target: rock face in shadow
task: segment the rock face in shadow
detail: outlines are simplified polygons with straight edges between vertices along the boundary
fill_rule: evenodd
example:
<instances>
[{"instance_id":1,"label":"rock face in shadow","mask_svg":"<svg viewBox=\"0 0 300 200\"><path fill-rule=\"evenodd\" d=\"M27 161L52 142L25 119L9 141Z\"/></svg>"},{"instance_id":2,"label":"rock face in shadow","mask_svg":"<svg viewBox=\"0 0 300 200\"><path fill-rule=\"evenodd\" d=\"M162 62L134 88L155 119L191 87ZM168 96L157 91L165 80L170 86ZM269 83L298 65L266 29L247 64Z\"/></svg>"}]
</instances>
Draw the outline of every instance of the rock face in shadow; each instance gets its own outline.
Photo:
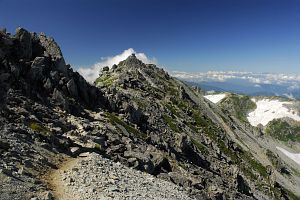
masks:
<instances>
[{"instance_id":1,"label":"rock face in shadow","mask_svg":"<svg viewBox=\"0 0 300 200\"><path fill-rule=\"evenodd\" d=\"M50 105L51 100L54 103L63 107L70 112L77 112L76 109L80 110L81 105L91 108L95 108L101 104L105 105L105 99L100 90L86 82L84 78L72 70L69 65L66 64L60 49L54 39L43 34L30 33L26 30L22 28L18 28L15 35L12 36L4 32L0 32L0 56L1 60L0 67L1 72L0 81L5 91L11 88L17 88L30 97L44 102Z\"/></svg>"}]
</instances>

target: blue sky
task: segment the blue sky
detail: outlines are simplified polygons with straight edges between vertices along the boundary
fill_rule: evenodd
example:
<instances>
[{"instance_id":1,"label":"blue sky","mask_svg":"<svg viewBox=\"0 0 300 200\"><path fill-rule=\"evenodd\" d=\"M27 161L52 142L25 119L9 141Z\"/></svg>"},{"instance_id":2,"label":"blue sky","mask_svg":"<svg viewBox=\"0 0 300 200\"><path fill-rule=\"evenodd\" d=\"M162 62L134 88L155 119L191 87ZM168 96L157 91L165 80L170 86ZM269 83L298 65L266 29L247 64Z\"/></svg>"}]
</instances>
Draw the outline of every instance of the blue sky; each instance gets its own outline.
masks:
<instances>
[{"instance_id":1,"label":"blue sky","mask_svg":"<svg viewBox=\"0 0 300 200\"><path fill-rule=\"evenodd\" d=\"M232 70L262 72L273 72L300 73L300 1L295 0L149 0L27 0L0 0L0 27L5 27L12 33L16 27L21 26L31 31L43 32L54 37L61 47L66 60L74 66L90 66L99 61L101 57L117 55L129 48L133 48L138 52L143 52L149 57L155 57L159 64L171 70L192 71L225 70Z\"/></svg>"}]
</instances>

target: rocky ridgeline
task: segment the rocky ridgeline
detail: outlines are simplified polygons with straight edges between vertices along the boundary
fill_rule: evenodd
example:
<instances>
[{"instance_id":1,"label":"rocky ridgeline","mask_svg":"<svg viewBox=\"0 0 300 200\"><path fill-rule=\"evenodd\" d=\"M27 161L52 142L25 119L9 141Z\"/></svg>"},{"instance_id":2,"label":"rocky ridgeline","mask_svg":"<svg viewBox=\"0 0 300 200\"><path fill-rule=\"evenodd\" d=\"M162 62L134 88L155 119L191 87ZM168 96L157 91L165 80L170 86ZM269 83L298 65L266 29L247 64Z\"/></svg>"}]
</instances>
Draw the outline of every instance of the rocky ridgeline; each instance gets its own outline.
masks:
<instances>
[{"instance_id":1,"label":"rocky ridgeline","mask_svg":"<svg viewBox=\"0 0 300 200\"><path fill-rule=\"evenodd\" d=\"M54 40L42 34L30 33L20 27L13 36L1 30L0 37L0 84L1 88L0 143L1 158L0 163L0 198L5 199L52 199L57 196L55 187L47 182L48 176L71 156L75 158L82 152L95 152L121 165L113 164L112 171L124 170L124 165L138 171L135 177L140 188L127 195L141 193L145 188L140 181L150 176L140 172L145 172L157 178L151 188L151 195L157 189L157 198L175 187L174 195L186 195L194 199L269 199L292 198L292 194L282 186L283 183L277 180L271 163L257 149L264 150L255 142L254 134L256 130L223 113L219 108L205 100L200 92L171 77L163 70L151 64L144 64L133 55L111 68L104 67L94 86L89 84L76 72L66 65L61 52ZM92 190L85 188L83 180L90 181L92 174L107 170L106 166L109 162L93 159L86 164L92 168L85 172L82 165L80 173L66 172L65 177L74 179L74 190L81 190L85 192L79 199L94 198L94 191L105 185L97 181L91 183ZM127 181L135 178L118 175L122 183L119 189L124 189ZM117 194L117 190L108 194L121 199L123 194ZM177 193L178 185L184 189L185 193ZM109 195L104 191L98 195ZM99 162L102 168L96 168ZM107 192L113 185L108 185ZM176 185L168 185L167 181ZM170 195L165 199L172 199ZM136 172L130 170L130 174ZM289 189L295 189L292 185Z\"/></svg>"},{"instance_id":2,"label":"rocky ridgeline","mask_svg":"<svg viewBox=\"0 0 300 200\"><path fill-rule=\"evenodd\" d=\"M116 151L110 151L113 158L122 161L121 157L127 158L124 163L135 168L149 173L183 186L192 188L191 194L197 194L197 198L215 198L268 199L268 195L277 198L281 196L287 196L287 192L278 182L273 171L273 167L264 155L265 149L259 145L259 138L254 142L253 136L258 135L258 131L237 118L224 114L222 110L206 101L199 90L190 88L179 81L171 77L164 71L151 64L145 64L138 60L134 54L110 69L104 67L95 83L99 87L105 92L105 96L109 99L110 106L115 113L109 115L110 121L118 127L122 125L120 131L128 129L127 124L136 129L136 134L140 139L134 144L143 143L135 148L120 148ZM124 122L128 122L124 129ZM157 159L163 161L157 163Z\"/></svg>"}]
</instances>

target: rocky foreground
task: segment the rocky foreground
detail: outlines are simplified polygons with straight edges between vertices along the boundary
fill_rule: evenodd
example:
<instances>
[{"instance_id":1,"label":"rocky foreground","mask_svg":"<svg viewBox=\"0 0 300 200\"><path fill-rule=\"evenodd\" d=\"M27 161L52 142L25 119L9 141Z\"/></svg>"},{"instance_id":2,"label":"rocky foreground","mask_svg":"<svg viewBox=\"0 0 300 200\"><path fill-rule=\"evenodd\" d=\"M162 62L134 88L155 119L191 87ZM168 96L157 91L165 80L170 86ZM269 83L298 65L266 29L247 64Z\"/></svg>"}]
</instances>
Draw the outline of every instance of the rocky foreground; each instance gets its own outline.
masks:
<instances>
[{"instance_id":1,"label":"rocky foreground","mask_svg":"<svg viewBox=\"0 0 300 200\"><path fill-rule=\"evenodd\" d=\"M124 199L149 200L153 199L162 200L179 200L183 199L188 200L192 200L185 189L174 184L160 179L155 178L155 177L143 172L134 170L125 166L118 162L116 163L95 153L84 155L87 157L74 159L68 162L59 170L50 175L51 179L50 182L53 186L55 195L58 199L65 200L94 200L98 199L105 200Z\"/></svg>"}]
</instances>

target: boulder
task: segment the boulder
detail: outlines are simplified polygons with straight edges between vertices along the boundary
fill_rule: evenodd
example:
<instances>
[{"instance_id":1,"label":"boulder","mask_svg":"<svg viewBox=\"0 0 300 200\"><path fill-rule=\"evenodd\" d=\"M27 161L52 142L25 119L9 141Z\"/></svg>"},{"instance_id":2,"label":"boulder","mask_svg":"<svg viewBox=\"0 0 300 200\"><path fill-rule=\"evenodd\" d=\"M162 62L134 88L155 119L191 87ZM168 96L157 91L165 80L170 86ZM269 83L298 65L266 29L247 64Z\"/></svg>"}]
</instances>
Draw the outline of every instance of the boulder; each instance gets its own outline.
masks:
<instances>
[{"instance_id":1,"label":"boulder","mask_svg":"<svg viewBox=\"0 0 300 200\"><path fill-rule=\"evenodd\" d=\"M46 81L44 84L44 88L49 91L52 89L52 83L50 79L48 77Z\"/></svg>"},{"instance_id":2,"label":"boulder","mask_svg":"<svg viewBox=\"0 0 300 200\"><path fill-rule=\"evenodd\" d=\"M48 38L45 34L41 33L38 37L41 45L43 46L46 51L53 59L55 58L59 58L59 59L63 58L62 52L61 51L58 45L54 40L53 38L49 37Z\"/></svg>"},{"instance_id":3,"label":"boulder","mask_svg":"<svg viewBox=\"0 0 300 200\"><path fill-rule=\"evenodd\" d=\"M10 144L6 142L0 140L0 149L7 150L10 148Z\"/></svg>"},{"instance_id":4,"label":"boulder","mask_svg":"<svg viewBox=\"0 0 300 200\"><path fill-rule=\"evenodd\" d=\"M112 66L112 70L118 69L116 68L119 67L115 64Z\"/></svg>"},{"instance_id":5,"label":"boulder","mask_svg":"<svg viewBox=\"0 0 300 200\"><path fill-rule=\"evenodd\" d=\"M102 68L102 72L106 72L109 71L109 67L107 66L106 66Z\"/></svg>"},{"instance_id":6,"label":"boulder","mask_svg":"<svg viewBox=\"0 0 300 200\"><path fill-rule=\"evenodd\" d=\"M156 175L160 174L161 173L167 173L172 171L172 169L171 164L170 164L168 159L160 153L156 153L158 154L151 154L152 159L151 160L153 164L154 168L151 174Z\"/></svg>"},{"instance_id":7,"label":"boulder","mask_svg":"<svg viewBox=\"0 0 300 200\"><path fill-rule=\"evenodd\" d=\"M64 96L60 91L55 88L53 93L52 97L59 106L60 104L63 108L68 109L68 103Z\"/></svg>"},{"instance_id":8,"label":"boulder","mask_svg":"<svg viewBox=\"0 0 300 200\"><path fill-rule=\"evenodd\" d=\"M20 76L21 70L21 66L13 65L10 66L11 72L15 78L18 78Z\"/></svg>"},{"instance_id":9,"label":"boulder","mask_svg":"<svg viewBox=\"0 0 300 200\"><path fill-rule=\"evenodd\" d=\"M36 57L33 62L30 69L28 76L30 79L35 80L41 80L43 77L43 73L47 65L46 59L43 57Z\"/></svg>"},{"instance_id":10,"label":"boulder","mask_svg":"<svg viewBox=\"0 0 300 200\"><path fill-rule=\"evenodd\" d=\"M237 187L238 191L249 196L251 195L250 190L250 188L248 184L241 175L237 175Z\"/></svg>"},{"instance_id":11,"label":"boulder","mask_svg":"<svg viewBox=\"0 0 300 200\"><path fill-rule=\"evenodd\" d=\"M54 60L55 66L58 71L63 73L64 75L68 76L68 66L67 66L63 57L59 58L54 58Z\"/></svg>"},{"instance_id":12,"label":"boulder","mask_svg":"<svg viewBox=\"0 0 300 200\"><path fill-rule=\"evenodd\" d=\"M169 175L168 176L171 181L176 184L183 187L190 187L192 184L192 182L188 177L184 176L181 174L177 172L171 172L167 174Z\"/></svg>"}]
</instances>

